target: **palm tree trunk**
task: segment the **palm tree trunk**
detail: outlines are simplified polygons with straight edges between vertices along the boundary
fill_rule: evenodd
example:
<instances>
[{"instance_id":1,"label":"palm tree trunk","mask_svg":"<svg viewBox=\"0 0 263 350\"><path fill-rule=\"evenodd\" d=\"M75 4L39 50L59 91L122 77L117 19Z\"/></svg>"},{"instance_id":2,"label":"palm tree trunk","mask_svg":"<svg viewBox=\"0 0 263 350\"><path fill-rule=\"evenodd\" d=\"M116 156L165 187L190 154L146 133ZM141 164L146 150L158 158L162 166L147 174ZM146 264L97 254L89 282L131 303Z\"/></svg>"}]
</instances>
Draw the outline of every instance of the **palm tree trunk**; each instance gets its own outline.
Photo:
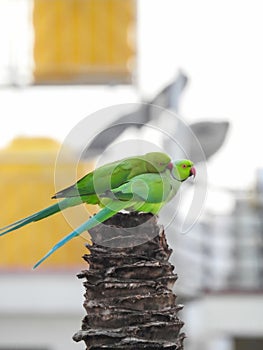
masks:
<instances>
[{"instance_id":1,"label":"palm tree trunk","mask_svg":"<svg viewBox=\"0 0 263 350\"><path fill-rule=\"evenodd\" d=\"M176 304L176 295L171 291L178 276L173 272L174 268L168 261L172 251L167 244L163 228L157 224L156 217L149 214L140 214L136 213L126 214L119 213L112 218L90 231L94 244L88 247L91 253L83 256L89 265L88 269L81 272L77 277L85 279L84 284L86 289L84 307L87 313L82 322L82 329L73 336L74 341L84 341L88 350L111 349L178 349L183 349L184 333L179 333L184 323L176 316L182 306Z\"/></svg>"}]
</instances>

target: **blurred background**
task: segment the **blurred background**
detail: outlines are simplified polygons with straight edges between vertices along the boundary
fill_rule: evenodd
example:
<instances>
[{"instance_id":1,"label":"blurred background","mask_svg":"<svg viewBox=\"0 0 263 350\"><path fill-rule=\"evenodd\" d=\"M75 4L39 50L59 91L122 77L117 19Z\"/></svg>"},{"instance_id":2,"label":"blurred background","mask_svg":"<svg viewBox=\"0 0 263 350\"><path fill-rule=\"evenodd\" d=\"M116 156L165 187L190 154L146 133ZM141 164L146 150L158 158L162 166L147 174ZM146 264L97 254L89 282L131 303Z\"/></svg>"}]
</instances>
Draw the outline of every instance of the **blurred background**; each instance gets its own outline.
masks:
<instances>
[{"instance_id":1,"label":"blurred background","mask_svg":"<svg viewBox=\"0 0 263 350\"><path fill-rule=\"evenodd\" d=\"M168 238L174 252L172 259L179 277L176 289L180 301L186 304L181 316L185 323L185 350L234 350L263 349L263 201L263 159L261 155L263 147L261 120L263 116L262 93L263 89L262 4L259 0L225 1L189 0L0 0L0 193L2 201L0 220L2 226L51 204L50 197L55 193L54 174L62 174L66 185L70 184L72 167L78 162L78 177L91 170L102 152L119 137L148 137L146 123L168 130L175 139L183 143L185 152L201 167L205 164L208 176L205 185L199 175L196 186L207 186L206 202L202 214L189 233L182 235L175 226L169 227ZM79 327L83 316L81 283L73 275L86 266L80 257L86 252L83 239L73 241L47 261L39 270L32 272L31 267L59 238L71 229L62 215L27 227L18 232L1 238L0 271L0 350L59 350L83 348L84 344L74 344L71 337ZM56 167L56 158L65 139L84 120L90 121L89 135L99 135L91 140L83 153L83 139L74 138ZM173 157L180 156L180 151L161 138L158 145L165 148ZM161 109L178 114L184 121L184 128L178 120L167 120ZM196 152L197 145L201 145L204 153ZM112 123L121 123L122 127L114 127ZM75 156L82 152L81 160ZM95 113L95 118L86 118Z\"/></svg>"}]
</instances>

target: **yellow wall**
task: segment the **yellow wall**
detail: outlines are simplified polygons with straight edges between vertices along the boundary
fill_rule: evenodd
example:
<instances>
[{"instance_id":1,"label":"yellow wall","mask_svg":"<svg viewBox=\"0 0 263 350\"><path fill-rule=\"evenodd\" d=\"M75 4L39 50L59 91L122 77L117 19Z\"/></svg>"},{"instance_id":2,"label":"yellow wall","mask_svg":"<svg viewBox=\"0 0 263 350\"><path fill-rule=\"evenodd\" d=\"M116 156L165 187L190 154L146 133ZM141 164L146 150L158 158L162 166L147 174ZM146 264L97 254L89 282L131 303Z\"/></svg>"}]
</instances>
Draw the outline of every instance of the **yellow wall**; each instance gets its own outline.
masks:
<instances>
[{"instance_id":1,"label":"yellow wall","mask_svg":"<svg viewBox=\"0 0 263 350\"><path fill-rule=\"evenodd\" d=\"M33 213L56 202L50 199L54 192L54 181L55 161L60 145L53 140L42 138L20 138L14 140L10 146L0 151L0 195L1 199L0 222L0 226L3 226ZM29 225L0 238L0 245L1 249L0 260L0 269L19 268L31 268L34 264L40 258L60 239L72 230L72 228L61 213L46 219ZM81 256L88 251L84 245L86 241L81 238L75 238L56 253L44 263L42 268L68 268L81 265L82 261ZM65 184L74 162L68 161L58 165L55 171L63 173ZM92 165L83 163L79 165L79 177L91 170ZM70 216L78 216L77 206ZM94 208L88 208L90 211L94 212Z\"/></svg>"},{"instance_id":2,"label":"yellow wall","mask_svg":"<svg viewBox=\"0 0 263 350\"><path fill-rule=\"evenodd\" d=\"M117 82L130 82L134 68L135 42L135 0L34 0L33 20L34 24L34 49L35 71L34 75L36 83L45 83L59 82L63 83L86 82L104 83Z\"/></svg>"}]
</instances>

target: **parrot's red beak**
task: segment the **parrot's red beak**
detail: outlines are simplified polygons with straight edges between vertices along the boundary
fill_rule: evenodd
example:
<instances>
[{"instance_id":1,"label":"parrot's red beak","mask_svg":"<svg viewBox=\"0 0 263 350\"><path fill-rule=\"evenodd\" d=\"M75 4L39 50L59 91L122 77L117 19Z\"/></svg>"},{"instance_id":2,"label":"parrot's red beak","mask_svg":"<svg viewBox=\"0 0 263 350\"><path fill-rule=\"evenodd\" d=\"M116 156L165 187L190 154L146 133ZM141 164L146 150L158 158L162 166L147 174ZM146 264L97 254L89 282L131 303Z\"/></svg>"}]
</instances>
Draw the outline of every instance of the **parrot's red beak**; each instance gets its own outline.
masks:
<instances>
[{"instance_id":1,"label":"parrot's red beak","mask_svg":"<svg viewBox=\"0 0 263 350\"><path fill-rule=\"evenodd\" d=\"M195 167L192 167L190 170L190 176L193 176L195 179L196 174L196 170Z\"/></svg>"}]
</instances>

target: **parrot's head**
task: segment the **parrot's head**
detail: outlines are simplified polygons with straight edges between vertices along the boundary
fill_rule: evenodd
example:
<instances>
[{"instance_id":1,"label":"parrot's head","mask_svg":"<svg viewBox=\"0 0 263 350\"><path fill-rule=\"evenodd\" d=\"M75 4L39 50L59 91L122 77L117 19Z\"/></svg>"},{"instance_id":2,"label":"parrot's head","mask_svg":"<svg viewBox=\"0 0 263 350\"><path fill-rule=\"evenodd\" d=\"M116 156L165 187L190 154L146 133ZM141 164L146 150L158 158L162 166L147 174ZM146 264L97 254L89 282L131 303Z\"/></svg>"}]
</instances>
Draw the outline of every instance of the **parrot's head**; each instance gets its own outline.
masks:
<instances>
[{"instance_id":1,"label":"parrot's head","mask_svg":"<svg viewBox=\"0 0 263 350\"><path fill-rule=\"evenodd\" d=\"M195 177L196 175L196 170L192 161L190 160L184 159L180 159L182 160L177 160L172 162L168 164L168 167L171 173L172 177L181 182L185 181L188 177L193 176Z\"/></svg>"}]
</instances>

